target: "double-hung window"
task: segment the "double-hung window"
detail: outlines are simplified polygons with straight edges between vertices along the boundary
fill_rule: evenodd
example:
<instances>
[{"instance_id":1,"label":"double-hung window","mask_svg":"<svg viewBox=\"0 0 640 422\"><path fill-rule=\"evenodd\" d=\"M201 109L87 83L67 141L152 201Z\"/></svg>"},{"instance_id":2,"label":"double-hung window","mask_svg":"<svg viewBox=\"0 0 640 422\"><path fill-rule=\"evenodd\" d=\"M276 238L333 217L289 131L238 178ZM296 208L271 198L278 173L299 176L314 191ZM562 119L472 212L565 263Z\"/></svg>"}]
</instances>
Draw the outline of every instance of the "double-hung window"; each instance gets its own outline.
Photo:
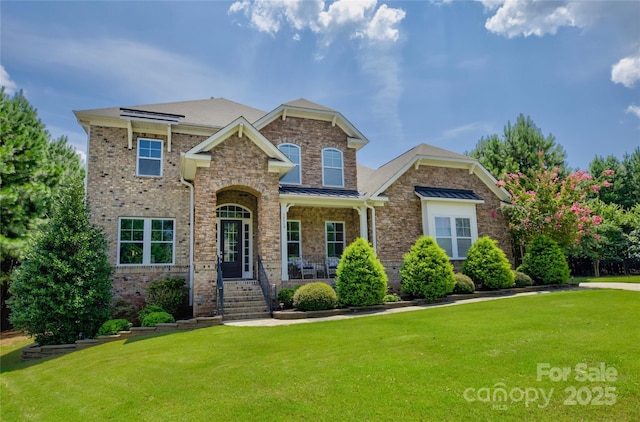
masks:
<instances>
[{"instance_id":1,"label":"double-hung window","mask_svg":"<svg viewBox=\"0 0 640 422\"><path fill-rule=\"evenodd\" d=\"M163 155L162 142L163 141L143 138L138 138L137 165L137 176L143 176L162 177L162 165Z\"/></svg>"},{"instance_id":2,"label":"double-hung window","mask_svg":"<svg viewBox=\"0 0 640 422\"><path fill-rule=\"evenodd\" d=\"M280 178L280 182L284 184L294 184L298 185L301 184L301 150L299 146L292 144L282 144L277 147L297 166L292 169L285 175Z\"/></svg>"},{"instance_id":3,"label":"double-hung window","mask_svg":"<svg viewBox=\"0 0 640 422\"><path fill-rule=\"evenodd\" d=\"M343 157L342 152L336 149L329 148L322 151L323 181L323 186L338 187L344 187Z\"/></svg>"},{"instance_id":4,"label":"double-hung window","mask_svg":"<svg viewBox=\"0 0 640 422\"><path fill-rule=\"evenodd\" d=\"M345 239L344 222L331 222L327 221L326 224L326 247L327 257L341 257L345 247Z\"/></svg>"},{"instance_id":5,"label":"double-hung window","mask_svg":"<svg viewBox=\"0 0 640 422\"><path fill-rule=\"evenodd\" d=\"M445 217L437 216L434 218L435 224L435 236L437 244L444 249L449 257L461 259L466 257L469 249L472 243L471 219L466 217Z\"/></svg>"},{"instance_id":6,"label":"double-hung window","mask_svg":"<svg viewBox=\"0 0 640 422\"><path fill-rule=\"evenodd\" d=\"M296 220L287 220L287 256L289 261L301 258L301 246L300 225L300 221Z\"/></svg>"},{"instance_id":7,"label":"double-hung window","mask_svg":"<svg viewBox=\"0 0 640 422\"><path fill-rule=\"evenodd\" d=\"M175 247L175 220L171 219L127 218L121 218L119 222L118 265L170 265L174 264Z\"/></svg>"}]
</instances>

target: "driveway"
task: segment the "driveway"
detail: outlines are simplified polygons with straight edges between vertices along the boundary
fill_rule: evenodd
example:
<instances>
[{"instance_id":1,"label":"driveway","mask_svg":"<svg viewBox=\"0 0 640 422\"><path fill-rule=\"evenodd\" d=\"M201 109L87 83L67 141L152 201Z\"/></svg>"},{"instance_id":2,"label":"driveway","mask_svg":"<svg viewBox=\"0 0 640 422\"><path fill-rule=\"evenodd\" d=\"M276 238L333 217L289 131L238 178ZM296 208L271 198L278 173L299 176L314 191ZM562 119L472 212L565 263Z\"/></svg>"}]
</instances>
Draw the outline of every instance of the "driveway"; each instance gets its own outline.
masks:
<instances>
[{"instance_id":1,"label":"driveway","mask_svg":"<svg viewBox=\"0 0 640 422\"><path fill-rule=\"evenodd\" d=\"M615 289L636 291L640 291L640 283L629 283L607 282L588 282L586 283L580 283L579 286L583 288L606 288Z\"/></svg>"}]
</instances>

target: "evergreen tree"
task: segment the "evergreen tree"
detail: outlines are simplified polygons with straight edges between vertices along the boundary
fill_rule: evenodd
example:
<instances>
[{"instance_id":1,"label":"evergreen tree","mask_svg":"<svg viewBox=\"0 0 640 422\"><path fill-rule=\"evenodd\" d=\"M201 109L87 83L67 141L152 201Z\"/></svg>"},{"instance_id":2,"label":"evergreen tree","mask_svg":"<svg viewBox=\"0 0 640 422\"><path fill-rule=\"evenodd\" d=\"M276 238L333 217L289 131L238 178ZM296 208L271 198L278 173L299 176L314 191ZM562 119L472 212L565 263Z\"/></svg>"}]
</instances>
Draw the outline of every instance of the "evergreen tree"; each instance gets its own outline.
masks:
<instances>
[{"instance_id":1,"label":"evergreen tree","mask_svg":"<svg viewBox=\"0 0 640 422\"><path fill-rule=\"evenodd\" d=\"M466 155L475 158L499 181L505 173L522 173L528 175L535 171L540 169L540 152L542 152L542 161L547 168L559 168L561 174L567 173L566 153L561 145L556 144L554 135L549 134L546 138L530 117L520 114L516 120L516 124L512 126L510 120L505 127L502 138L497 134L481 138L474 149Z\"/></svg>"},{"instance_id":2,"label":"evergreen tree","mask_svg":"<svg viewBox=\"0 0 640 422\"><path fill-rule=\"evenodd\" d=\"M106 254L107 246L105 235L101 230L90 223L88 207L85 203L82 179L72 178L55 198L51 220L34 236L24 261L18 269L13 272L9 303L11 310L10 320L15 327L33 336L40 345L71 343L80 338L95 336L102 323L109 318L109 305L111 297L110 265Z\"/></svg>"}]
</instances>

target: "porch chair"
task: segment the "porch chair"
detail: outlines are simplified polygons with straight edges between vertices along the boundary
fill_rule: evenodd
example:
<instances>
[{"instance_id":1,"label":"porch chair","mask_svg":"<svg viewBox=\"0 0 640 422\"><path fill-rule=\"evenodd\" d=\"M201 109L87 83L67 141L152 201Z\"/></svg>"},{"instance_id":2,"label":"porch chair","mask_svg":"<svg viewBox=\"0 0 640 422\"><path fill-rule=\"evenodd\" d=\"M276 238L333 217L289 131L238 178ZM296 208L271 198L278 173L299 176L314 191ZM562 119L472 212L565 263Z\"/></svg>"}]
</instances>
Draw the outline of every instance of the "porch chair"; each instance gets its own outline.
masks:
<instances>
[{"instance_id":1,"label":"porch chair","mask_svg":"<svg viewBox=\"0 0 640 422\"><path fill-rule=\"evenodd\" d=\"M326 261L326 270L327 278L335 278L336 274L337 267L339 262L339 258L337 257L328 257Z\"/></svg>"},{"instance_id":2,"label":"porch chair","mask_svg":"<svg viewBox=\"0 0 640 422\"><path fill-rule=\"evenodd\" d=\"M302 279L306 278L306 275L310 275L312 279L313 278L317 278L316 267L312 264L307 262L305 259L300 258L295 260L294 259L294 263L298 268L300 272Z\"/></svg>"}]
</instances>

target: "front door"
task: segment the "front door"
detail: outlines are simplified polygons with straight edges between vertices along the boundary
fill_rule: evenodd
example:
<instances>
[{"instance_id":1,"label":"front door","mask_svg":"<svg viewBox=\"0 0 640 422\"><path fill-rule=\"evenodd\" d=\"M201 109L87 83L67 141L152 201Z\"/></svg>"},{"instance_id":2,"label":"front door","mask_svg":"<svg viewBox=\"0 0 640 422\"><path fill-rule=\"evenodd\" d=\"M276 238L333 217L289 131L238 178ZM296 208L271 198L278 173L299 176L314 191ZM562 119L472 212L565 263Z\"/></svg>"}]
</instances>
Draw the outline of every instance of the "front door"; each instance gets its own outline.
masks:
<instances>
[{"instance_id":1,"label":"front door","mask_svg":"<svg viewBox=\"0 0 640 422\"><path fill-rule=\"evenodd\" d=\"M222 262L222 272L224 278L242 278L242 222L239 220L221 220L221 239L220 239Z\"/></svg>"}]
</instances>

